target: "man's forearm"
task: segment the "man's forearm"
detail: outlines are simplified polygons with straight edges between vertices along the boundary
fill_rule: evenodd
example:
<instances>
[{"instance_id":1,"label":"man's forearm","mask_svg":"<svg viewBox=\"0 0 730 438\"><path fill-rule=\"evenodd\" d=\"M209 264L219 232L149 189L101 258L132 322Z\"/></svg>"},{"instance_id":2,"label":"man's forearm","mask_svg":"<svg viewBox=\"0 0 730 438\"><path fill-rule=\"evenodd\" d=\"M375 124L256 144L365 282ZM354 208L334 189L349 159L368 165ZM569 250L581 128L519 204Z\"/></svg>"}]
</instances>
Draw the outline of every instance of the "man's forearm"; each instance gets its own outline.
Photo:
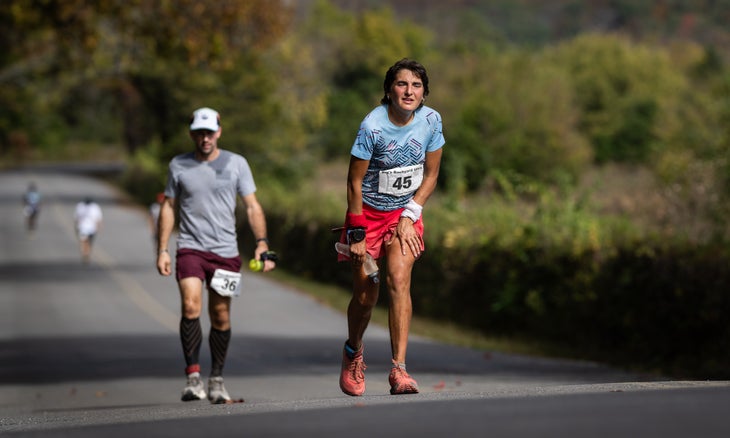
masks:
<instances>
[{"instance_id":1,"label":"man's forearm","mask_svg":"<svg viewBox=\"0 0 730 438\"><path fill-rule=\"evenodd\" d=\"M161 209L158 221L158 252L168 249L169 238L170 238L174 225L174 210L169 206L161 208Z\"/></svg>"},{"instance_id":2,"label":"man's forearm","mask_svg":"<svg viewBox=\"0 0 730 438\"><path fill-rule=\"evenodd\" d=\"M249 223L253 234L256 239L265 238L267 237L267 231L265 215L262 208L258 205L254 205L247 208L247 214Z\"/></svg>"}]
</instances>

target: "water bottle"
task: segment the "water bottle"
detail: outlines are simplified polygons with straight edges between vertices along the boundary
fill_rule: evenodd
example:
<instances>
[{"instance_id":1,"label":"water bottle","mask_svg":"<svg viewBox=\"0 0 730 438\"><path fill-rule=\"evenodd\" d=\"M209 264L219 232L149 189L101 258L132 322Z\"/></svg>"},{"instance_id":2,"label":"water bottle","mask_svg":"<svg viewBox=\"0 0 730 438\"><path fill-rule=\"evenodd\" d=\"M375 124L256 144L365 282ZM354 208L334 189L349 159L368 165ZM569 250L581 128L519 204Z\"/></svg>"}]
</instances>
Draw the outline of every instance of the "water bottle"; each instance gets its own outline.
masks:
<instances>
[{"instance_id":1,"label":"water bottle","mask_svg":"<svg viewBox=\"0 0 730 438\"><path fill-rule=\"evenodd\" d=\"M365 261L363 265L366 275L375 283L379 283L379 269L377 264L373 257L368 253L366 251ZM339 242L335 242L335 248L338 253L350 257L350 249L349 245Z\"/></svg>"}]
</instances>

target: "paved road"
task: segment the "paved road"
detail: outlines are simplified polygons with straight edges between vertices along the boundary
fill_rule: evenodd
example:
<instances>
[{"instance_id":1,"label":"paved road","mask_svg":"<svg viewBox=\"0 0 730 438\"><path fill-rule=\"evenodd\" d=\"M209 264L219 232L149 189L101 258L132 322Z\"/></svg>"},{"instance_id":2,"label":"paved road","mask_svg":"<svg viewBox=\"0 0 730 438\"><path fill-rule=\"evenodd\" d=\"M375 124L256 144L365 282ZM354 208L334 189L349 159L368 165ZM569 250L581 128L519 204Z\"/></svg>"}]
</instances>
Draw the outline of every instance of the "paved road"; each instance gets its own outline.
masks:
<instances>
[{"instance_id":1,"label":"paved road","mask_svg":"<svg viewBox=\"0 0 730 438\"><path fill-rule=\"evenodd\" d=\"M409 396L389 396L387 380L389 356L386 330L372 326L366 337L367 395L356 399L341 394L337 384L341 348L345 331L345 317L293 289L272 281L262 274L245 274L244 293L233 304L233 339L225 372L228 391L246 403L213 406L205 402L179 402L184 377L177 330L179 305L174 280L158 276L153 266L153 249L144 209L127 203L112 187L80 175L0 171L0 433L22 436L112 437L117 436L222 436L231 432L246 436L563 436L640 436L645 437L730 436L726 412L730 402L730 382L690 382L653 379L592 364L524 357L452 347L421 339L413 339L409 351L409 370L418 380L423 393ZM70 220L75 203L88 194L102 205L105 219L89 265L82 265ZM36 181L45 198L37 232L28 235L23 226L19 198L30 180ZM207 344L202 351L204 374L209 364Z\"/></svg>"}]
</instances>

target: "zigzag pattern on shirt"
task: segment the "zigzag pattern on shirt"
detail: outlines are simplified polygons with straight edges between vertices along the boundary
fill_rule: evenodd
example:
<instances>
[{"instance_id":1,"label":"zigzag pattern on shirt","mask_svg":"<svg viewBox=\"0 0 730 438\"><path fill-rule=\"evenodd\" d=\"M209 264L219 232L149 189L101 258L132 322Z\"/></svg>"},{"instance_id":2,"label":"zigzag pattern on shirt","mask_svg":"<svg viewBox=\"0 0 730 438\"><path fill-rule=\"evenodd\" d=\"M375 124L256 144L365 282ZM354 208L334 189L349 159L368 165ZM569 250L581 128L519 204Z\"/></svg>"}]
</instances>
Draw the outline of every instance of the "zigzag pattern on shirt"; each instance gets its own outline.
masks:
<instances>
[{"instance_id":1,"label":"zigzag pattern on shirt","mask_svg":"<svg viewBox=\"0 0 730 438\"><path fill-rule=\"evenodd\" d=\"M417 141L411 138L406 145L406 147L398 147L394 144L387 147L387 154L377 157L379 162L383 162L387 168L407 166L419 163L424 159L423 146Z\"/></svg>"}]
</instances>

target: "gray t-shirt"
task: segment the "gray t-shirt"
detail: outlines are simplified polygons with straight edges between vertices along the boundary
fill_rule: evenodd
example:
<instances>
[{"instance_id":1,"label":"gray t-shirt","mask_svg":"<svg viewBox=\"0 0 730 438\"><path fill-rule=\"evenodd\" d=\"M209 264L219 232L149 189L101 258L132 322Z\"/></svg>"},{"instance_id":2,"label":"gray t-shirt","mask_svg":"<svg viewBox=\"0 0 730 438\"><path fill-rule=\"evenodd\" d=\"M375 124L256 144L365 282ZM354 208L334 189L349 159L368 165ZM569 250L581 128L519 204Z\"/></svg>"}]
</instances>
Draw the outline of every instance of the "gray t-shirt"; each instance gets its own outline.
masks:
<instances>
[{"instance_id":1,"label":"gray t-shirt","mask_svg":"<svg viewBox=\"0 0 730 438\"><path fill-rule=\"evenodd\" d=\"M246 159L240 155L221 149L219 156L212 162L199 162L192 152L179 155L173 158L170 163L165 195L178 201L180 215L177 245L178 249L185 248L211 252L223 257L234 257L239 255L237 242L235 209L238 195L245 196L256 191L254 180Z\"/></svg>"}]
</instances>

